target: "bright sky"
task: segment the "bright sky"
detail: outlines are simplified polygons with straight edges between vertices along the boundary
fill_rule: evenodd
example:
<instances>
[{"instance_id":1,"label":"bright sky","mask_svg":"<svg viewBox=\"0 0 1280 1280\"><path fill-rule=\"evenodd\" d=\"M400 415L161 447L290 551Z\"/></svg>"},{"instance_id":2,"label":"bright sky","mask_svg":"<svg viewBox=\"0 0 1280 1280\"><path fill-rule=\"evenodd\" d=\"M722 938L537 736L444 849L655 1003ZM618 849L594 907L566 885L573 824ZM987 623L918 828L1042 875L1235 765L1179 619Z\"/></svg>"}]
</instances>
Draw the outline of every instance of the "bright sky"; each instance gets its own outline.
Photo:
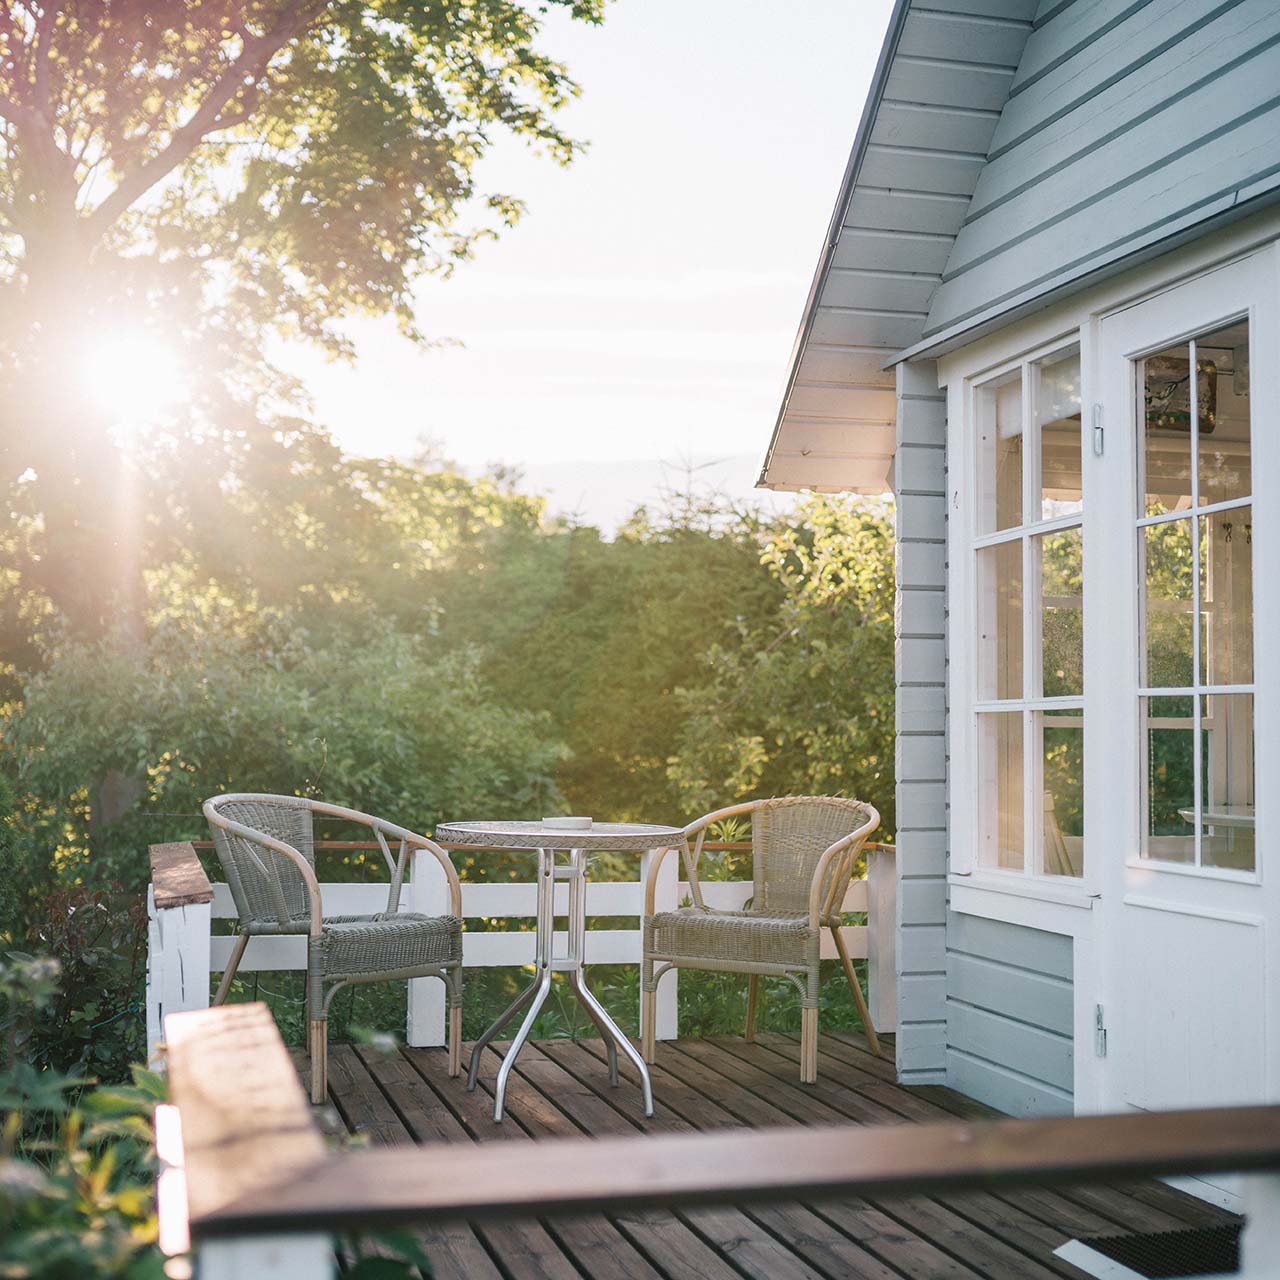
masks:
<instances>
[{"instance_id":1,"label":"bright sky","mask_svg":"<svg viewBox=\"0 0 1280 1280\"><path fill-rule=\"evenodd\" d=\"M763 454L782 390L786 362L888 19L889 0L617 0L600 29L549 17L542 46L565 61L585 91L564 115L568 130L592 143L589 153L566 171L513 145L493 152L482 178L528 202L526 219L446 280L429 280L420 288L419 319L427 333L463 344L425 352L408 345L388 323L354 326L361 357L356 369L326 364L306 352L292 361L312 390L319 416L352 450L372 454L404 453L425 436L469 468L497 461L525 465Z\"/></svg>"}]
</instances>

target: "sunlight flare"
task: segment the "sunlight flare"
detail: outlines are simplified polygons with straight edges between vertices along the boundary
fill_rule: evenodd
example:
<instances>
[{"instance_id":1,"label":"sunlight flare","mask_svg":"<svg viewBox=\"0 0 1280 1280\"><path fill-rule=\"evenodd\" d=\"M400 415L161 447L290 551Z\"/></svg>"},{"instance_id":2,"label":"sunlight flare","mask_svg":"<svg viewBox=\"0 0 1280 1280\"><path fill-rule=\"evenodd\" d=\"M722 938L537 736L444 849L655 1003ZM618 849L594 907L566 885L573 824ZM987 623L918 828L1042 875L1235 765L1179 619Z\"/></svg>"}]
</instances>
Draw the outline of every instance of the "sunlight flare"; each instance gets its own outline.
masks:
<instances>
[{"instance_id":1,"label":"sunlight flare","mask_svg":"<svg viewBox=\"0 0 1280 1280\"><path fill-rule=\"evenodd\" d=\"M187 392L187 371L176 348L163 339L142 331L123 331L102 337L88 345L81 362L81 374L88 392L111 421L128 434L151 423L181 400Z\"/></svg>"}]
</instances>

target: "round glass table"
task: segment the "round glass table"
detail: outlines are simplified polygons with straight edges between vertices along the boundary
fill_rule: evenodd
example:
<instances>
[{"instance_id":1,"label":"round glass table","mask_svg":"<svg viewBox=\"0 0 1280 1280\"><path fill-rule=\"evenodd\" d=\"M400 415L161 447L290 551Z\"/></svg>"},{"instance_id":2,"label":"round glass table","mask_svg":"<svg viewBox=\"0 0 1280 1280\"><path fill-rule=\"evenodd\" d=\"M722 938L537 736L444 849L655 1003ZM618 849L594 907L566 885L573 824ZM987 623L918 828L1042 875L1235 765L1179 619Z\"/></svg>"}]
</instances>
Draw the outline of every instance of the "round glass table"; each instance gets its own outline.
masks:
<instances>
[{"instance_id":1,"label":"round glass table","mask_svg":"<svg viewBox=\"0 0 1280 1280\"><path fill-rule=\"evenodd\" d=\"M510 1072L549 994L553 972L566 973L568 985L597 1028L606 1047L611 1084L618 1085L617 1051L621 1050L636 1068L641 1081L645 1116L653 1115L652 1086L644 1059L590 991L583 976L586 924L586 877L588 852L608 851L637 853L674 846L684 838L681 828L646 824L593 822L590 826L572 830L535 821L447 823L437 826L434 838L442 844L536 851L538 861L535 966L535 977L474 1044L469 1067L467 1089L475 1090L483 1050L519 1011L528 1008L499 1068L494 1091L494 1121L503 1119L505 1091ZM566 955L554 955L555 885L567 881L568 897Z\"/></svg>"}]
</instances>

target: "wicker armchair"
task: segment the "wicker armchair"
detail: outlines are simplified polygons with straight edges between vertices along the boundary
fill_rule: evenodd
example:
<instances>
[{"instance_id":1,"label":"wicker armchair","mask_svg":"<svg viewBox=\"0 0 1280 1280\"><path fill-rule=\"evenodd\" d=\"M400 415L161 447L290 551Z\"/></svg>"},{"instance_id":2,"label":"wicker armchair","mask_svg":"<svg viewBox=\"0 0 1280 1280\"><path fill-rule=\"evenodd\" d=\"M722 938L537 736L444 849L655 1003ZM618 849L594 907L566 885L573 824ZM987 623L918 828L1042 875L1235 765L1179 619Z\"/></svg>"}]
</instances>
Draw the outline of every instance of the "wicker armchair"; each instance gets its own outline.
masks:
<instances>
[{"instance_id":1,"label":"wicker armchair","mask_svg":"<svg viewBox=\"0 0 1280 1280\"><path fill-rule=\"evenodd\" d=\"M250 937L260 935L307 935L307 1033L312 1070L311 1099L323 1103L327 1092L327 1016L334 994L348 984L429 976L441 977L447 987L449 1012L449 1072L455 1077L460 1071L462 972L461 885L447 853L431 840L383 820L345 807L293 796L226 793L207 800L202 806L240 918L240 932L213 1003L223 1003ZM358 916L325 916L314 868L313 816L319 813L370 827L392 874L387 906L384 913ZM399 901L410 849L426 849L441 863L450 884L452 914L438 917L399 911ZM387 837L399 841L398 854L393 857Z\"/></svg>"},{"instance_id":2,"label":"wicker armchair","mask_svg":"<svg viewBox=\"0 0 1280 1280\"><path fill-rule=\"evenodd\" d=\"M801 1082L816 1082L820 943L822 928L830 928L873 1052L879 1053L879 1044L861 988L839 930L841 904L862 845L879 824L879 813L869 804L833 797L782 797L735 805L704 816L684 829L683 851L693 905L655 914L654 904L657 873L668 849L654 858L646 888L642 967L642 1037L644 1058L652 1064L655 1050L655 990L667 970L680 967L748 973L747 1041L754 1039L760 975L784 976L798 988L802 1002ZM708 826L724 819L750 814L752 821L754 895L747 910L714 911L704 906L697 869Z\"/></svg>"}]
</instances>

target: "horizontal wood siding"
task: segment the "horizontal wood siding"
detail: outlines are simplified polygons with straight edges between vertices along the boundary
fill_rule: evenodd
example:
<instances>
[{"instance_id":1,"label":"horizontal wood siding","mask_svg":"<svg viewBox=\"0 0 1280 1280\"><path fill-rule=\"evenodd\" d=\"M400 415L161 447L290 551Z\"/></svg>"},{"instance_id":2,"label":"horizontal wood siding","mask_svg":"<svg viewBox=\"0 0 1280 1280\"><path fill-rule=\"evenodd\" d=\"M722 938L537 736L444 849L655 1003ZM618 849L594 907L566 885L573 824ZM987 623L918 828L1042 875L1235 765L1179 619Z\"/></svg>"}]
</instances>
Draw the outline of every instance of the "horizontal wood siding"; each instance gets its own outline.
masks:
<instances>
[{"instance_id":1,"label":"horizontal wood siding","mask_svg":"<svg viewBox=\"0 0 1280 1280\"><path fill-rule=\"evenodd\" d=\"M894 451L893 370L884 366L899 351L917 342L990 149L992 137L1031 30L1037 0L933 0L901 7L891 21L886 48L892 60L882 84L877 78L855 145L792 361L787 391L761 481L766 487L883 492Z\"/></svg>"},{"instance_id":2,"label":"horizontal wood siding","mask_svg":"<svg viewBox=\"0 0 1280 1280\"><path fill-rule=\"evenodd\" d=\"M896 758L898 914L895 948L898 1001L897 1065L903 1082L940 1083L945 1077L945 862L946 858L945 647L945 403L932 361L898 366L897 448L895 474L897 546L896 649Z\"/></svg>"},{"instance_id":3,"label":"horizontal wood siding","mask_svg":"<svg viewBox=\"0 0 1280 1280\"><path fill-rule=\"evenodd\" d=\"M1010 307L1109 265L1257 197L1280 195L1280 8L1271 0L1076 0L1069 4L1043 4L1017 67L972 198L930 306L924 336L942 333L1003 305Z\"/></svg>"},{"instance_id":4,"label":"horizontal wood siding","mask_svg":"<svg viewBox=\"0 0 1280 1280\"><path fill-rule=\"evenodd\" d=\"M946 1052L948 1085L1013 1115L1065 1115L1073 1111L1073 946L1069 937L955 912L948 912L946 939Z\"/></svg>"}]
</instances>

